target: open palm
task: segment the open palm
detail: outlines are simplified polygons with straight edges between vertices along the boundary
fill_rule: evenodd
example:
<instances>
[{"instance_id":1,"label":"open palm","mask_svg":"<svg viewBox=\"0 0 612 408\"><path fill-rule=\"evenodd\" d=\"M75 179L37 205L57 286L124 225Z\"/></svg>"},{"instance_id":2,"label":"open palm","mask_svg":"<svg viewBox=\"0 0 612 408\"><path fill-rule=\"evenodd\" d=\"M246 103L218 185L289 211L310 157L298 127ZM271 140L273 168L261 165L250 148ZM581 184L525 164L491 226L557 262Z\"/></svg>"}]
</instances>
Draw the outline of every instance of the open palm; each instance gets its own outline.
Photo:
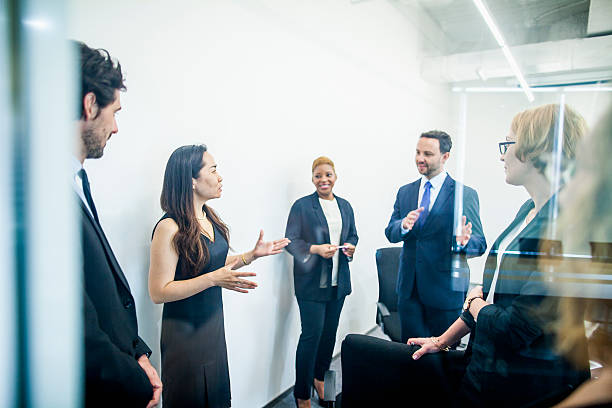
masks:
<instances>
[{"instance_id":1,"label":"open palm","mask_svg":"<svg viewBox=\"0 0 612 408\"><path fill-rule=\"evenodd\" d=\"M259 237L255 245L253 252L254 257L257 258L270 255L274 255L282 252L284 247L285 247L290 243L290 239L284 238L278 240L265 242L263 239L264 234L263 230L260 230Z\"/></svg>"}]
</instances>

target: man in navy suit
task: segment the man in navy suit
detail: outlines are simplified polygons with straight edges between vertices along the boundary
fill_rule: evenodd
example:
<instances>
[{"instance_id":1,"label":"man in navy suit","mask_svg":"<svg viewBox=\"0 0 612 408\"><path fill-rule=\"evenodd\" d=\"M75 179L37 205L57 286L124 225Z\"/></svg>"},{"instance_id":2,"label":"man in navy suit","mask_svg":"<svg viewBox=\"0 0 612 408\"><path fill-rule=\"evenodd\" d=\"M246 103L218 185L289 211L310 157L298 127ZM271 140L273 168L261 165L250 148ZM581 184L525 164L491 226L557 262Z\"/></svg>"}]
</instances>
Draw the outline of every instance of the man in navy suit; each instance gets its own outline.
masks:
<instances>
[{"instance_id":1,"label":"man in navy suit","mask_svg":"<svg viewBox=\"0 0 612 408\"><path fill-rule=\"evenodd\" d=\"M452 144L450 136L446 132L434 130L421 134L417 144L415 161L421 178L399 189L391 218L385 232L389 241L393 243L403 241L403 248L401 253L397 287L402 343L413 337L429 337L444 332L459 316L469 282L469 269L466 258L482 255L487 248L479 215L479 201L476 191L453 180L443 168L449 157ZM455 210L458 216L455 220Z\"/></svg>"},{"instance_id":2,"label":"man in navy suit","mask_svg":"<svg viewBox=\"0 0 612 408\"><path fill-rule=\"evenodd\" d=\"M73 160L73 187L80 205L84 297L83 297L85 372L85 406L132 407L152 408L159 403L162 384L157 373L148 358L151 351L145 342L139 337L134 299L127 281L103 231L93 199L87 174L83 167L84 160L100 158L110 137L118 131L115 115L121 109L120 94L125 89L120 65L112 60L107 51L100 49L92 49L82 43L75 43L80 57L81 91L79 98L80 117L78 124L75 156Z\"/></svg>"}]
</instances>

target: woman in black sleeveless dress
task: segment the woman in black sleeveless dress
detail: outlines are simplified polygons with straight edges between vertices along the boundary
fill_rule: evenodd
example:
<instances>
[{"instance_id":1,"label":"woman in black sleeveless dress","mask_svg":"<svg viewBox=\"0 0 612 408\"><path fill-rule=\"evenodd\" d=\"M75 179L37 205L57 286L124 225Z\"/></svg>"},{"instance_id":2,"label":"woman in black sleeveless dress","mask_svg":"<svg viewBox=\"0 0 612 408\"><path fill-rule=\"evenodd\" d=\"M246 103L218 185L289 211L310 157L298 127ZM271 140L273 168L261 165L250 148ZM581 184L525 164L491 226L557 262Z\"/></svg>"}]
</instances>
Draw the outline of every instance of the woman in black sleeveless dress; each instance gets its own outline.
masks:
<instances>
[{"instance_id":1,"label":"woman in black sleeveless dress","mask_svg":"<svg viewBox=\"0 0 612 408\"><path fill-rule=\"evenodd\" d=\"M182 407L200 407L223 408L231 406L230 386L225 337L221 287L244 293L258 285L244 278L255 273L234 271L262 256L280 253L289 241L285 238L271 242L263 242L263 230L253 250L238 255L228 256L228 229L212 209L205 204L208 200L220 197L222 177L217 173L215 161L204 145L182 146L172 153L166 168L160 205L166 213L154 227L149 276L149 292L154 303L164 303L161 339L163 402L165 408Z\"/></svg>"}]
</instances>

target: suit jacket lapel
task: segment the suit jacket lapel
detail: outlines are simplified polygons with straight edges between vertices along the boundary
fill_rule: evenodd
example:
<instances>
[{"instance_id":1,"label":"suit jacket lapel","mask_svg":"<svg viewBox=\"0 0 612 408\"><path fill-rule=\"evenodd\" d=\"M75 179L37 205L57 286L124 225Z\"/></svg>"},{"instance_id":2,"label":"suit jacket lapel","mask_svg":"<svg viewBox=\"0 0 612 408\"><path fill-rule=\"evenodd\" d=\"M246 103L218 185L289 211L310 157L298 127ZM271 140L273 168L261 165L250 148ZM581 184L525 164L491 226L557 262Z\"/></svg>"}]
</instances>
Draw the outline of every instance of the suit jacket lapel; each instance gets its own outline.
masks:
<instances>
[{"instance_id":1,"label":"suit jacket lapel","mask_svg":"<svg viewBox=\"0 0 612 408\"><path fill-rule=\"evenodd\" d=\"M533 202L528 206L523 206L511 224L505 229L492 246L485 266L483 281L483 291L485 295L489 292L495 270L497 267L497 256L500 256L497 252L502 241L519 223L524 222L526 215L533 207ZM534 227L534 222L524 228L506 248L509 249L521 238ZM491 263L488 260L493 256Z\"/></svg>"},{"instance_id":2,"label":"suit jacket lapel","mask_svg":"<svg viewBox=\"0 0 612 408\"><path fill-rule=\"evenodd\" d=\"M335 196L341 214L342 224L340 243L342 246L346 241L348 233L349 224L348 213L348 209L344 201Z\"/></svg>"},{"instance_id":3,"label":"suit jacket lapel","mask_svg":"<svg viewBox=\"0 0 612 408\"><path fill-rule=\"evenodd\" d=\"M118 262L102 229L94 219L78 195L77 196L78 200L84 217L92 224L101 242L109 262L113 271L129 291L129 284L125 276L122 271Z\"/></svg>"},{"instance_id":4,"label":"suit jacket lapel","mask_svg":"<svg viewBox=\"0 0 612 408\"><path fill-rule=\"evenodd\" d=\"M404 218L406 216L408 212L418 208L418 198L420 186L421 179L419 179L414 182L410 184L410 190L408 194L409 198L408 206L408 210L406 214L404 214Z\"/></svg>"},{"instance_id":5,"label":"suit jacket lapel","mask_svg":"<svg viewBox=\"0 0 612 408\"><path fill-rule=\"evenodd\" d=\"M323 233L323 239L326 243L330 243L329 231L327 221L325 217L321 206L319 200L318 194L316 192L311 196L312 198L313 210L318 221L320 225L321 230Z\"/></svg>"}]
</instances>

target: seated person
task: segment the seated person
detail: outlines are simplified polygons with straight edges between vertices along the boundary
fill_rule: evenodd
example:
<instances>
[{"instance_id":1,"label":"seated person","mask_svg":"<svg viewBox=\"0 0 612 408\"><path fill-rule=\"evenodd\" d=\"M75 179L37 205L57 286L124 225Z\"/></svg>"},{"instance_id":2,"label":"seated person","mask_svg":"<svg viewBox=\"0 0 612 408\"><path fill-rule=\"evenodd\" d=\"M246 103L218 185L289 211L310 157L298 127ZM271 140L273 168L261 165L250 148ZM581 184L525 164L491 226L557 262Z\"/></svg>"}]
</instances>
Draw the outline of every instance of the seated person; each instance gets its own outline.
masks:
<instances>
[{"instance_id":1,"label":"seated person","mask_svg":"<svg viewBox=\"0 0 612 408\"><path fill-rule=\"evenodd\" d=\"M549 209L557 198L546 175L546 156L552 153L556 126L560 111L559 105L547 105L522 112L515 116L505 142L500 143L500 152L508 184L524 187L531 198L522 205L515 218L496 240L487 259L484 274L484 287L478 286L469 292L461 315L440 337L410 338L407 343L412 346L411 362L396 356L384 357L392 367L391 372L402 371L401 393L391 390L407 404L411 398L427 398L431 405L518 407L554 393L566 393L588 378L588 361L583 361L578 369L556 352L554 347L555 335L546 329L556 316L556 302L551 302L537 266L537 260L530 255L538 251L541 238L545 237L549 221ZM577 113L565 105L563 131L563 166L574 158L576 145L586 131L585 120ZM466 353L452 352L434 356L428 354L446 351L468 333L472 333ZM353 385L351 361L344 362L345 349L343 344L343 391ZM372 357L381 358L381 353L376 353L367 345L368 349L356 354L354 349L349 358L366 359ZM368 369L354 375L366 376L379 384L385 383L377 369ZM351 407L352 397L343 392L343 407ZM373 347L387 348L374 341L366 341ZM363 392L376 387L363 384ZM378 394L387 401L386 389ZM390 370L383 366L380 370Z\"/></svg>"}]
</instances>

